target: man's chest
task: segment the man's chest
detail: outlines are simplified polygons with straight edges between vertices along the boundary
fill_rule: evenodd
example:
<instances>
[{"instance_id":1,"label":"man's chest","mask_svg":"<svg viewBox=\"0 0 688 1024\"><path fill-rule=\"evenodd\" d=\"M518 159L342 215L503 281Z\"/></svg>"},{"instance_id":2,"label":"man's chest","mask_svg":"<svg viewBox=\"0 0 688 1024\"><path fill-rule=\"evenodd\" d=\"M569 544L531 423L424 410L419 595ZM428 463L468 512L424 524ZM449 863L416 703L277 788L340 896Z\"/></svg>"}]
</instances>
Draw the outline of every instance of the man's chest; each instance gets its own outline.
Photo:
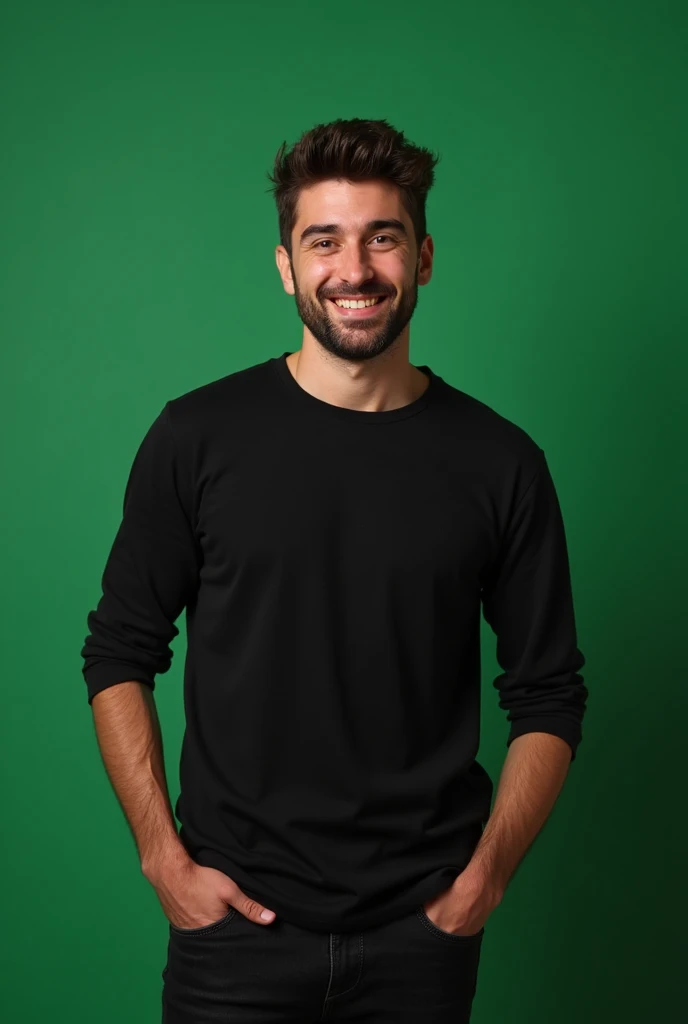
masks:
<instances>
[{"instance_id":1,"label":"man's chest","mask_svg":"<svg viewBox=\"0 0 688 1024\"><path fill-rule=\"evenodd\" d=\"M435 582L479 588L479 575L496 550L494 506L481 471L427 450L419 451L360 436L333 444L331 439L313 439L301 446L274 439L272 443L248 443L225 454L217 450L204 472L196 518L196 530L203 557L205 576L228 583L237 572L294 572L355 575L364 587L366 579L427 585Z\"/></svg>"}]
</instances>

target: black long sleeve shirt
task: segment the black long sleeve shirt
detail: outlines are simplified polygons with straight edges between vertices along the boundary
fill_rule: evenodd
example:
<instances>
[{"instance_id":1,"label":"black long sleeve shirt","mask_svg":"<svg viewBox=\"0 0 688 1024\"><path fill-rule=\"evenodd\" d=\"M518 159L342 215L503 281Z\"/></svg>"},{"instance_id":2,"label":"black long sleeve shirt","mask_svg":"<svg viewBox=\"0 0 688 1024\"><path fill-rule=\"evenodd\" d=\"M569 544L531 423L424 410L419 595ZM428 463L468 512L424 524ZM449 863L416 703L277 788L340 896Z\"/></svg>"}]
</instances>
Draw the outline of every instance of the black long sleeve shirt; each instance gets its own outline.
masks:
<instances>
[{"instance_id":1,"label":"black long sleeve shirt","mask_svg":"<svg viewBox=\"0 0 688 1024\"><path fill-rule=\"evenodd\" d=\"M421 365L431 383L420 397L401 408L373 413L336 406L310 395L291 375L284 353L166 401L137 450L125 489L123 515L102 575L102 596L88 616L88 634L81 652L89 703L98 691L128 679L150 686L170 668L177 619L185 609L187 642L183 682L185 721L176 812L180 839L196 862L226 872L247 894L299 927L340 932L370 927L403 915L449 886L469 861L489 816L494 784L476 759L480 730L480 620L481 610L497 637L496 657L503 671L493 682L510 726L505 743L533 730L554 734L567 742L575 759L588 694L579 671L586 662L577 645L568 556L560 507L543 451L524 430Z\"/></svg>"}]
</instances>

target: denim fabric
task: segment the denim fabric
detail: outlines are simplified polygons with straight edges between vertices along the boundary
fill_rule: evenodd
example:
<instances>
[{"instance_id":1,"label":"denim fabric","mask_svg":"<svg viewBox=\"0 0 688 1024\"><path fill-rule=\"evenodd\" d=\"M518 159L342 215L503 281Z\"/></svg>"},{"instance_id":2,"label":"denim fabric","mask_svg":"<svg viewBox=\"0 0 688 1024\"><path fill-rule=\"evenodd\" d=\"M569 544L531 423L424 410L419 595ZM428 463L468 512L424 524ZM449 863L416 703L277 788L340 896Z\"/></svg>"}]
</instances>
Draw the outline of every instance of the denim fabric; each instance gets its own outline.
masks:
<instances>
[{"instance_id":1,"label":"denim fabric","mask_svg":"<svg viewBox=\"0 0 688 1024\"><path fill-rule=\"evenodd\" d=\"M233 907L217 922L196 929L180 929L170 924L166 966L163 970L162 1024L314 1024L324 1021L376 1024L468 1024L474 997L484 928L472 936L457 936L437 928L419 906L409 914L386 924L356 932L331 933L308 930L277 918L265 927L252 922Z\"/></svg>"}]
</instances>

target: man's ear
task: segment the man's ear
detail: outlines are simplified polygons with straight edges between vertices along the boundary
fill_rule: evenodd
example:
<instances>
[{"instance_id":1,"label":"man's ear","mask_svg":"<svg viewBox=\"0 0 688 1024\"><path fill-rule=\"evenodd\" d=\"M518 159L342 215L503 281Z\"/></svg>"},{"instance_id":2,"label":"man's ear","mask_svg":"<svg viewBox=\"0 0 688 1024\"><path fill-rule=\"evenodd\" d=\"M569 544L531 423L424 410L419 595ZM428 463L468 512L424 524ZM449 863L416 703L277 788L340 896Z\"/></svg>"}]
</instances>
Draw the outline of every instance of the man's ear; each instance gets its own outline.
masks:
<instances>
[{"instance_id":1,"label":"man's ear","mask_svg":"<svg viewBox=\"0 0 688 1024\"><path fill-rule=\"evenodd\" d=\"M419 255L418 270L418 284L423 285L427 284L431 278L432 272L434 253L434 243L432 237L428 234L423 241Z\"/></svg>"},{"instance_id":2,"label":"man's ear","mask_svg":"<svg viewBox=\"0 0 688 1024\"><path fill-rule=\"evenodd\" d=\"M287 294L294 295L295 291L291 263L289 256L284 246L280 244L275 248L275 256L276 262L282 281L284 289Z\"/></svg>"}]
</instances>

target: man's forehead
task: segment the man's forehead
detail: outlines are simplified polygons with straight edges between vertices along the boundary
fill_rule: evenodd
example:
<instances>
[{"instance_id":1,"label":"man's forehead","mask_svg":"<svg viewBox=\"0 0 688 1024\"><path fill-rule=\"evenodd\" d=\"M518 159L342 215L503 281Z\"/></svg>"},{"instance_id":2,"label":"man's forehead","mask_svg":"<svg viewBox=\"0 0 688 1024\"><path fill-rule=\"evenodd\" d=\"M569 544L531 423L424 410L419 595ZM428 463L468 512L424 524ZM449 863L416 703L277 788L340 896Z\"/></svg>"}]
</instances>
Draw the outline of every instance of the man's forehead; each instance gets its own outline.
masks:
<instances>
[{"instance_id":1,"label":"man's forehead","mask_svg":"<svg viewBox=\"0 0 688 1024\"><path fill-rule=\"evenodd\" d=\"M390 183L376 181L354 182L329 179L301 190L297 201L295 226L306 220L331 221L341 221L353 227L364 227L371 219L396 218L405 221L409 220L401 202L399 190Z\"/></svg>"}]
</instances>

